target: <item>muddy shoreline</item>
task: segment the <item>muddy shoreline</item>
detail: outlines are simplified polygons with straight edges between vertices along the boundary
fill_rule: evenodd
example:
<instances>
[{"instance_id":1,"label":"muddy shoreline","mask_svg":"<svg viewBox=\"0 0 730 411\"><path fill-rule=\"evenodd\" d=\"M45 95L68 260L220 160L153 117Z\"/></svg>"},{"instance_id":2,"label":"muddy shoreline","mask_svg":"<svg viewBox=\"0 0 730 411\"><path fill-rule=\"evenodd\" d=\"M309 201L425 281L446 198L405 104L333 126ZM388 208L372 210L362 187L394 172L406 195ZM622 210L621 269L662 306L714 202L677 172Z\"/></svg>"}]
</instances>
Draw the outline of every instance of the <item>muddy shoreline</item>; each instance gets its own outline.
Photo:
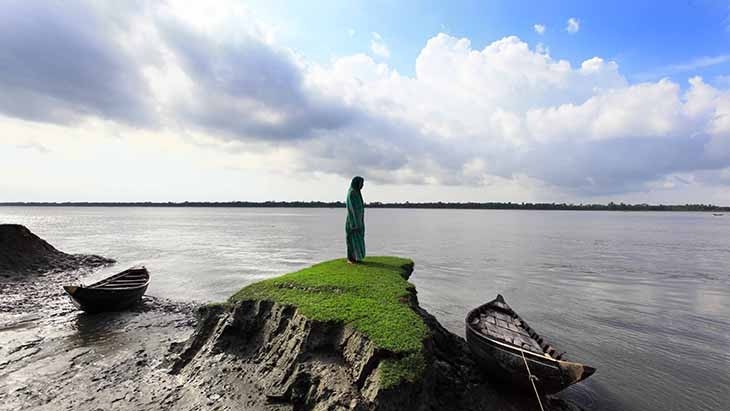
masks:
<instances>
[{"instance_id":1,"label":"muddy shoreline","mask_svg":"<svg viewBox=\"0 0 730 411\"><path fill-rule=\"evenodd\" d=\"M91 254L70 254L62 252L30 231L27 227L16 224L0 224L0 278L13 279L53 273L59 273L81 269L91 269L116 263L114 259Z\"/></svg>"},{"instance_id":2,"label":"muddy shoreline","mask_svg":"<svg viewBox=\"0 0 730 411\"><path fill-rule=\"evenodd\" d=\"M195 304L175 302L146 296L141 303L130 311L90 315L77 310L63 293L58 282L76 282L85 271L76 271L16 280L0 279L0 402L0 410L36 409L41 410L158 409L163 394L173 381L164 370L164 361L171 344L188 336L195 325L194 312Z\"/></svg>"},{"instance_id":3,"label":"muddy shoreline","mask_svg":"<svg viewBox=\"0 0 730 411\"><path fill-rule=\"evenodd\" d=\"M59 282L74 282L87 271L74 271L17 280L0 280L0 410L32 409L37 410L232 410L242 408L254 410L345 409L422 409L533 410L536 405L532 396L502 392L474 370L463 342L440 326L433 316L421 310L435 336L430 343L434 367L423 384L398 387L394 390L379 392L372 380L372 365L368 365L367 341L337 327L312 324L297 314L295 309L261 302L225 309L215 309L186 302L176 302L147 296L131 311L90 315L75 309L59 286ZM554 398L551 403L552 410L578 409ZM352 375L356 368L361 375Z\"/></svg>"},{"instance_id":4,"label":"muddy shoreline","mask_svg":"<svg viewBox=\"0 0 730 411\"><path fill-rule=\"evenodd\" d=\"M434 317L421 308L414 288L407 303L424 321L431 333L422 345L426 363L422 378L386 388L380 384L379 366L384 354L367 337L346 324L316 322L300 314L296 307L265 301L242 301L235 304L201 305L146 296L136 307L123 312L88 314L75 309L60 285L77 282L100 264L107 265L111 260L102 257L68 256L23 229L9 228L24 239L14 245L31 254L12 260L20 263L19 270L0 277L0 410L232 410L236 409L259 410L534 410L537 404L532 393L512 392L489 381L473 360L464 340L443 328ZM575 410L579 408L557 398L543 399L551 410ZM45 265L25 264L40 261Z\"/></svg>"}]
</instances>

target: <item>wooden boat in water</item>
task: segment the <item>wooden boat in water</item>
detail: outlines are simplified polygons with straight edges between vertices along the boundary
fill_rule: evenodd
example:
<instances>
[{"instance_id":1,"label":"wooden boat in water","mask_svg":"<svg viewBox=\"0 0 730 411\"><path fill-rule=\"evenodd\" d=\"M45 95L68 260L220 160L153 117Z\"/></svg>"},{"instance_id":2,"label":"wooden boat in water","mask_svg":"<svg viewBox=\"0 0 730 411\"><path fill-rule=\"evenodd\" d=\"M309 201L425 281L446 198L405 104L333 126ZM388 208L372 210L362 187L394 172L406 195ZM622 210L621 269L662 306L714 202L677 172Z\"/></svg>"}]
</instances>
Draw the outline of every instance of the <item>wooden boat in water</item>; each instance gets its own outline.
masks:
<instances>
[{"instance_id":1,"label":"wooden boat in water","mask_svg":"<svg viewBox=\"0 0 730 411\"><path fill-rule=\"evenodd\" d=\"M150 280L148 271L145 266L129 268L122 272L87 286L79 285L69 285L63 287L70 297L72 302L79 308L88 312L117 311L128 307L139 301L146 291Z\"/></svg>"},{"instance_id":2,"label":"wooden boat in water","mask_svg":"<svg viewBox=\"0 0 730 411\"><path fill-rule=\"evenodd\" d=\"M466 337L468 344L479 363L490 373L497 378L522 385L530 385L527 365L531 374L537 378L536 386L547 394L555 393L587 378L595 372L595 368L565 359L564 353L560 353L539 335L507 304L502 296L498 295L495 299L470 311L466 318Z\"/></svg>"},{"instance_id":3,"label":"wooden boat in water","mask_svg":"<svg viewBox=\"0 0 730 411\"><path fill-rule=\"evenodd\" d=\"M713 216L722 216L725 214L721 213L713 213Z\"/></svg>"}]
</instances>

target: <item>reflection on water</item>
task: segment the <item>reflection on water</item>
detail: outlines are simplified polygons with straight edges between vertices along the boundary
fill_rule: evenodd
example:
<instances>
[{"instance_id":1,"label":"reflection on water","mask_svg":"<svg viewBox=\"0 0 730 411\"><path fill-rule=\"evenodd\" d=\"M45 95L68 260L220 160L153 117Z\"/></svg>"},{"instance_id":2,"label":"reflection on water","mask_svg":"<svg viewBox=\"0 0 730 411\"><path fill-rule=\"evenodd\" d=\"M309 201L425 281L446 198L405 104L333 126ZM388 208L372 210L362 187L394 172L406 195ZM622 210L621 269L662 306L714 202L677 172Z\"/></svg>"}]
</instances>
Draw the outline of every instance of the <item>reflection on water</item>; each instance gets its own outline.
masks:
<instances>
[{"instance_id":1,"label":"reflection on water","mask_svg":"<svg viewBox=\"0 0 730 411\"><path fill-rule=\"evenodd\" d=\"M76 333L71 335L79 340L77 346L83 346L81 347L102 345L109 340L113 338L115 334L124 333L120 318L126 315L126 313L115 312L105 313L91 314L80 312L76 318L74 325Z\"/></svg>"},{"instance_id":2,"label":"reflection on water","mask_svg":"<svg viewBox=\"0 0 730 411\"><path fill-rule=\"evenodd\" d=\"M167 322L179 325L180 319L179 314L192 312L193 304L180 303L150 296L144 296L138 303L127 309L117 312L88 313L78 310L73 313L77 316L71 323L71 331L68 336L71 346L77 347L112 348L125 346L132 340L139 337L135 334L131 334L127 331L133 328L145 328L153 324L165 323L166 314L178 314L173 318L169 318ZM182 323L192 323L191 318Z\"/></svg>"},{"instance_id":3,"label":"reflection on water","mask_svg":"<svg viewBox=\"0 0 730 411\"><path fill-rule=\"evenodd\" d=\"M420 302L450 330L463 335L463 317L472 308L502 293L515 309L570 358L598 367L597 373L588 380L566 391L564 395L594 410L720 410L730 404L730 252L730 219L699 213L651 213L453 210L366 210L368 253L408 256L417 262L412 280L418 287ZM153 277L147 295L201 301L222 300L248 283L304 267L322 260L344 256L344 210L96 208L0 208L0 222L21 223L66 252L96 253L118 259L119 264L85 278L86 284L140 262L146 265ZM124 340L124 332L112 318L102 321L82 315L77 319L78 339L105 338L115 344Z\"/></svg>"}]
</instances>

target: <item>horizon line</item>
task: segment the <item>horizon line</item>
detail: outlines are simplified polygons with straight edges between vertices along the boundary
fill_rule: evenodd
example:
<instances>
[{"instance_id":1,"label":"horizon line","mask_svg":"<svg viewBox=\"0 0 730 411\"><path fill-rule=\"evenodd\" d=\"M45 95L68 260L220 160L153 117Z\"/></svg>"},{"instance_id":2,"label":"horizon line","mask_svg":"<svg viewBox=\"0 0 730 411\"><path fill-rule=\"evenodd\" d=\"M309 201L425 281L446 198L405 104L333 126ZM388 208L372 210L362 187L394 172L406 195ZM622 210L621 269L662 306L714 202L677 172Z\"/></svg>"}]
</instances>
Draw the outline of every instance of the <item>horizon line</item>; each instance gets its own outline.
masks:
<instances>
[{"instance_id":1,"label":"horizon line","mask_svg":"<svg viewBox=\"0 0 730 411\"><path fill-rule=\"evenodd\" d=\"M720 206L708 203L662 204L612 202L606 203L529 202L445 202L441 201L419 202L386 202L374 201L365 204L370 208L413 208L436 209L507 209L550 210L639 211L717 211L730 212L730 206ZM237 201L183 201L179 202L127 201L123 202L115 201L29 201L0 202L0 206L9 207L15 206L26 207L38 206L43 207L159 207L191 207L271 208L329 208L344 207L344 201L321 201L317 200L305 201L279 201L275 200L259 201Z\"/></svg>"}]
</instances>

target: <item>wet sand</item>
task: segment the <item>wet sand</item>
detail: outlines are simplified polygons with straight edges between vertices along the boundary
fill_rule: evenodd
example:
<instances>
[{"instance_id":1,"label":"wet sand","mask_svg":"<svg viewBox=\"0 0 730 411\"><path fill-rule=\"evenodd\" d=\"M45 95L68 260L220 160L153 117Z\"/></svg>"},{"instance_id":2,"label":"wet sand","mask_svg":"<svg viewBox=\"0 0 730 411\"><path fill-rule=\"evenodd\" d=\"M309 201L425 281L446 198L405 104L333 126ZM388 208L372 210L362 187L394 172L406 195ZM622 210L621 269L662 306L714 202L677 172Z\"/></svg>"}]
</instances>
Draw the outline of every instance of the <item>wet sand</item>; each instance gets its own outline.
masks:
<instances>
[{"instance_id":1,"label":"wet sand","mask_svg":"<svg viewBox=\"0 0 730 411\"><path fill-rule=\"evenodd\" d=\"M194 304L147 297L131 311L90 315L76 309L62 291L60 283L77 282L81 271L28 277L24 279L0 279L0 393L0 410L38 409L43 410L160 409L165 397L178 385L167 372L166 359L172 342L186 339L194 328Z\"/></svg>"},{"instance_id":2,"label":"wet sand","mask_svg":"<svg viewBox=\"0 0 730 411\"><path fill-rule=\"evenodd\" d=\"M96 266L109 264L112 260L97 256L73 255L60 252L23 227L6 225L4 229L18 234L3 251L4 269L0 278L0 410L230 410L239 409L276 411L298 409L365 409L400 410L405 408L470 409L526 410L534 408L532 397L502 391L488 381L472 359L465 342L442 327L435 318L419 307L414 289L409 302L429 327L432 335L424 344L424 356L431 359L419 381L381 389L378 370L384 354L374 348L366 336L341 324L319 323L301 315L292 307L264 301L246 301L233 305L204 306L147 296L136 306L124 312L88 314L76 309L61 287L65 284L75 284ZM553 409L577 409L558 399L548 400ZM85 267L64 272L68 264Z\"/></svg>"},{"instance_id":3,"label":"wet sand","mask_svg":"<svg viewBox=\"0 0 730 411\"><path fill-rule=\"evenodd\" d=\"M125 312L90 315L77 310L63 292L59 284L78 282L81 271L0 280L0 411L8 410L232 410L237 409L279 411L297 409L297 402L287 397L283 400L270 393L287 368L266 358L279 355L297 357L287 363L295 364L307 355L271 349L271 344L244 344L249 331L226 337L204 338L205 345L196 346L196 335L207 328L196 327L196 304L145 296L137 307ZM478 377L478 386L474 409L525 410L534 408L534 397L521 395L515 397L500 394ZM340 360L323 359L320 351L310 359L318 368L316 381L326 376L341 385L349 387L349 374L338 373ZM301 339L276 333L269 340L283 340L286 347ZM578 410L570 404L554 399L549 402L554 409ZM321 396L329 401L333 385L328 382ZM190 363L183 353L194 348L197 358ZM442 330L444 336L451 335L432 320L434 329ZM269 324L263 328L271 331L280 329ZM242 351L259 353L252 356L243 355ZM386 400L381 409L392 409ZM299 327L295 331L300 333L308 327ZM461 387L464 381L451 381ZM447 364L441 360L441 369Z\"/></svg>"}]
</instances>

